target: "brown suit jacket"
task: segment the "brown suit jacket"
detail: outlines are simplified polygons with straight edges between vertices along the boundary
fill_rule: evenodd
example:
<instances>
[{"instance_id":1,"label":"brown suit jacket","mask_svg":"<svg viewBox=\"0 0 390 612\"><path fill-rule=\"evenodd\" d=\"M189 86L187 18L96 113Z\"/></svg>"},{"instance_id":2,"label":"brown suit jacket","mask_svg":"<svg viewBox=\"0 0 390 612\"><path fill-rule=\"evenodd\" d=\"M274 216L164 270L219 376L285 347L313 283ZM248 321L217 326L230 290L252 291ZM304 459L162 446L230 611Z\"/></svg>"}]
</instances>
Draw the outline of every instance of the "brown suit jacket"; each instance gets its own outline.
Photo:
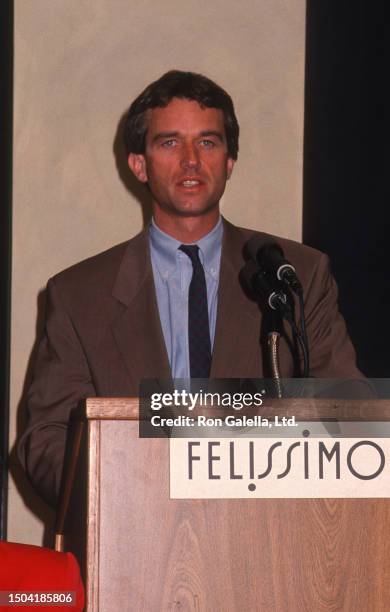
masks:
<instances>
[{"instance_id":1,"label":"brown suit jacket","mask_svg":"<svg viewBox=\"0 0 390 612\"><path fill-rule=\"evenodd\" d=\"M28 397L28 427L19 444L19 456L35 486L46 499L53 503L59 489L68 418L71 411L82 398L94 396L136 396L139 392L139 381L144 378L170 378L171 374L159 317L146 230L131 240L67 269L50 280L47 289L47 307L45 332L40 344L33 381ZM266 370L259 342L262 314L256 302L250 300L241 288L238 276L244 263L243 246L254 232L236 227L225 221L221 263L217 320L211 374L212 378L260 378ZM306 318L311 360L310 376L326 378L354 378L362 376L355 364L355 353L337 306L337 288L329 270L327 257L318 251L289 240L277 238L287 258L294 264L304 288ZM286 339L282 339L280 347L281 374L286 378L294 375L293 355Z\"/></svg>"}]
</instances>

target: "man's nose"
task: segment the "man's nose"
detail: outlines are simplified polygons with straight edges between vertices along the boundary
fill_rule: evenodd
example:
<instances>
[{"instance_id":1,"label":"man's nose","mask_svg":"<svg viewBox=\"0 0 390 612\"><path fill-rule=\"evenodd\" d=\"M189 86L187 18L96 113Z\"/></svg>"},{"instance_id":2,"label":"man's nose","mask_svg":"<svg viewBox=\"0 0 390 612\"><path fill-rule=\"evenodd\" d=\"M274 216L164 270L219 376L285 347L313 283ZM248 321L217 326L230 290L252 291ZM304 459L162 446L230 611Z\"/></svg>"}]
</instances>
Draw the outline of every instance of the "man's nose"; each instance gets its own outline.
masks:
<instances>
[{"instance_id":1,"label":"man's nose","mask_svg":"<svg viewBox=\"0 0 390 612\"><path fill-rule=\"evenodd\" d=\"M182 154L181 164L182 168L187 169L198 169L200 165L200 161L199 152L196 146L192 144L186 144L183 150L183 156Z\"/></svg>"}]
</instances>

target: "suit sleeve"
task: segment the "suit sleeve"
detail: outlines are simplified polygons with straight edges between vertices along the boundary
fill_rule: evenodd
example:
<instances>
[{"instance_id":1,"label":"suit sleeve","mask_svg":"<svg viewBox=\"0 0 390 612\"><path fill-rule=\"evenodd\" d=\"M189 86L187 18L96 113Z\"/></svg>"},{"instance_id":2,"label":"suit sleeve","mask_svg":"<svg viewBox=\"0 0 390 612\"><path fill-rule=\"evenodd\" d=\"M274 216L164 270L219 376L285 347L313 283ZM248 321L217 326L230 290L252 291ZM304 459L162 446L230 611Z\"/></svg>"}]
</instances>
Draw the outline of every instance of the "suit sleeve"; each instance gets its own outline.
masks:
<instances>
[{"instance_id":1,"label":"suit sleeve","mask_svg":"<svg viewBox=\"0 0 390 612\"><path fill-rule=\"evenodd\" d=\"M28 426L18 445L19 458L34 486L46 501L55 506L59 492L69 415L81 399L96 395L87 361L75 329L61 299L55 280L51 279L47 287L47 301L45 330L39 345L33 378L27 399Z\"/></svg>"},{"instance_id":2,"label":"suit sleeve","mask_svg":"<svg viewBox=\"0 0 390 612\"><path fill-rule=\"evenodd\" d=\"M305 314L309 344L310 356L310 375L319 378L333 378L358 379L363 377L356 364L356 356L354 348L348 334L345 322L338 308L338 291L336 283L330 271L329 261L326 254L322 254L314 271L306 294L305 307Z\"/></svg>"}]
</instances>

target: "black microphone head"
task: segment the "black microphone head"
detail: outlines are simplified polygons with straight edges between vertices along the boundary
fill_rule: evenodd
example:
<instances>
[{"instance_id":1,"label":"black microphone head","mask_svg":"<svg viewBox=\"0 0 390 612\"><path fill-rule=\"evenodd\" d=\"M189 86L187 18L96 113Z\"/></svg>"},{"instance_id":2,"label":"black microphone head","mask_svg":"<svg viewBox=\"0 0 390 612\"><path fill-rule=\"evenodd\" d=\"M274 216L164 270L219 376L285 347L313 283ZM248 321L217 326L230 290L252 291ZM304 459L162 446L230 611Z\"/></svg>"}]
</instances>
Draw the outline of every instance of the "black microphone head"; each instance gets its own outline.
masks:
<instances>
[{"instance_id":1,"label":"black microphone head","mask_svg":"<svg viewBox=\"0 0 390 612\"><path fill-rule=\"evenodd\" d=\"M245 265L240 272L240 277L243 284L248 291L255 296L259 296L266 297L268 292L271 288L265 276L265 272L259 269L259 267L254 261L248 260Z\"/></svg>"},{"instance_id":2,"label":"black microphone head","mask_svg":"<svg viewBox=\"0 0 390 612\"><path fill-rule=\"evenodd\" d=\"M279 254L279 257L284 257L283 251L279 244L274 241L270 236L254 234L246 244L245 249L247 255L255 262L261 265L263 263L262 260L263 254L272 256L273 252Z\"/></svg>"},{"instance_id":3,"label":"black microphone head","mask_svg":"<svg viewBox=\"0 0 390 612\"><path fill-rule=\"evenodd\" d=\"M275 277L280 281L284 282L288 286L297 294L302 293L302 287L297 277L295 267L284 258L284 252L280 245L269 237L254 234L250 240L246 243L246 253L259 267L264 269L269 273L271 277Z\"/></svg>"},{"instance_id":4,"label":"black microphone head","mask_svg":"<svg viewBox=\"0 0 390 612\"><path fill-rule=\"evenodd\" d=\"M263 268L258 266L255 262L250 260L245 265L240 274L241 281L250 294L258 300L264 305L266 305L273 310L279 310L285 313L287 307L287 299L279 282L269 278L267 271Z\"/></svg>"},{"instance_id":5,"label":"black microphone head","mask_svg":"<svg viewBox=\"0 0 390 612\"><path fill-rule=\"evenodd\" d=\"M258 259L264 263L275 271L280 265L283 265L288 263L284 258L284 254L282 249L278 243L274 242L272 243L268 243L263 246L258 253Z\"/></svg>"}]
</instances>

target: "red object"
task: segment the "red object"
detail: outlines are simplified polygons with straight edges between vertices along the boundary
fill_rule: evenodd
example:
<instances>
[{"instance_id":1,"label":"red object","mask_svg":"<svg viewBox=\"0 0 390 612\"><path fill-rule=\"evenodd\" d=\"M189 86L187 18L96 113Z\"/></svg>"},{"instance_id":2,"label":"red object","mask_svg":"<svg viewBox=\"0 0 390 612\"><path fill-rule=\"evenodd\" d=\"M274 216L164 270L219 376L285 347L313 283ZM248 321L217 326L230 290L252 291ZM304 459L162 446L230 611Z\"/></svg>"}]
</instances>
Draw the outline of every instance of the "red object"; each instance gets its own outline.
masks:
<instances>
[{"instance_id":1,"label":"red object","mask_svg":"<svg viewBox=\"0 0 390 612\"><path fill-rule=\"evenodd\" d=\"M7 610L11 612L15 610L25 611L30 610L46 612L50 611L55 612L66 611L71 612L84 610L84 589L78 564L74 556L70 553L63 553L36 546L0 541L0 591L9 591L22 593L29 592L57 593L74 592L76 601L71 605L42 605L30 603L26 605L0 605L0 610Z\"/></svg>"}]
</instances>

